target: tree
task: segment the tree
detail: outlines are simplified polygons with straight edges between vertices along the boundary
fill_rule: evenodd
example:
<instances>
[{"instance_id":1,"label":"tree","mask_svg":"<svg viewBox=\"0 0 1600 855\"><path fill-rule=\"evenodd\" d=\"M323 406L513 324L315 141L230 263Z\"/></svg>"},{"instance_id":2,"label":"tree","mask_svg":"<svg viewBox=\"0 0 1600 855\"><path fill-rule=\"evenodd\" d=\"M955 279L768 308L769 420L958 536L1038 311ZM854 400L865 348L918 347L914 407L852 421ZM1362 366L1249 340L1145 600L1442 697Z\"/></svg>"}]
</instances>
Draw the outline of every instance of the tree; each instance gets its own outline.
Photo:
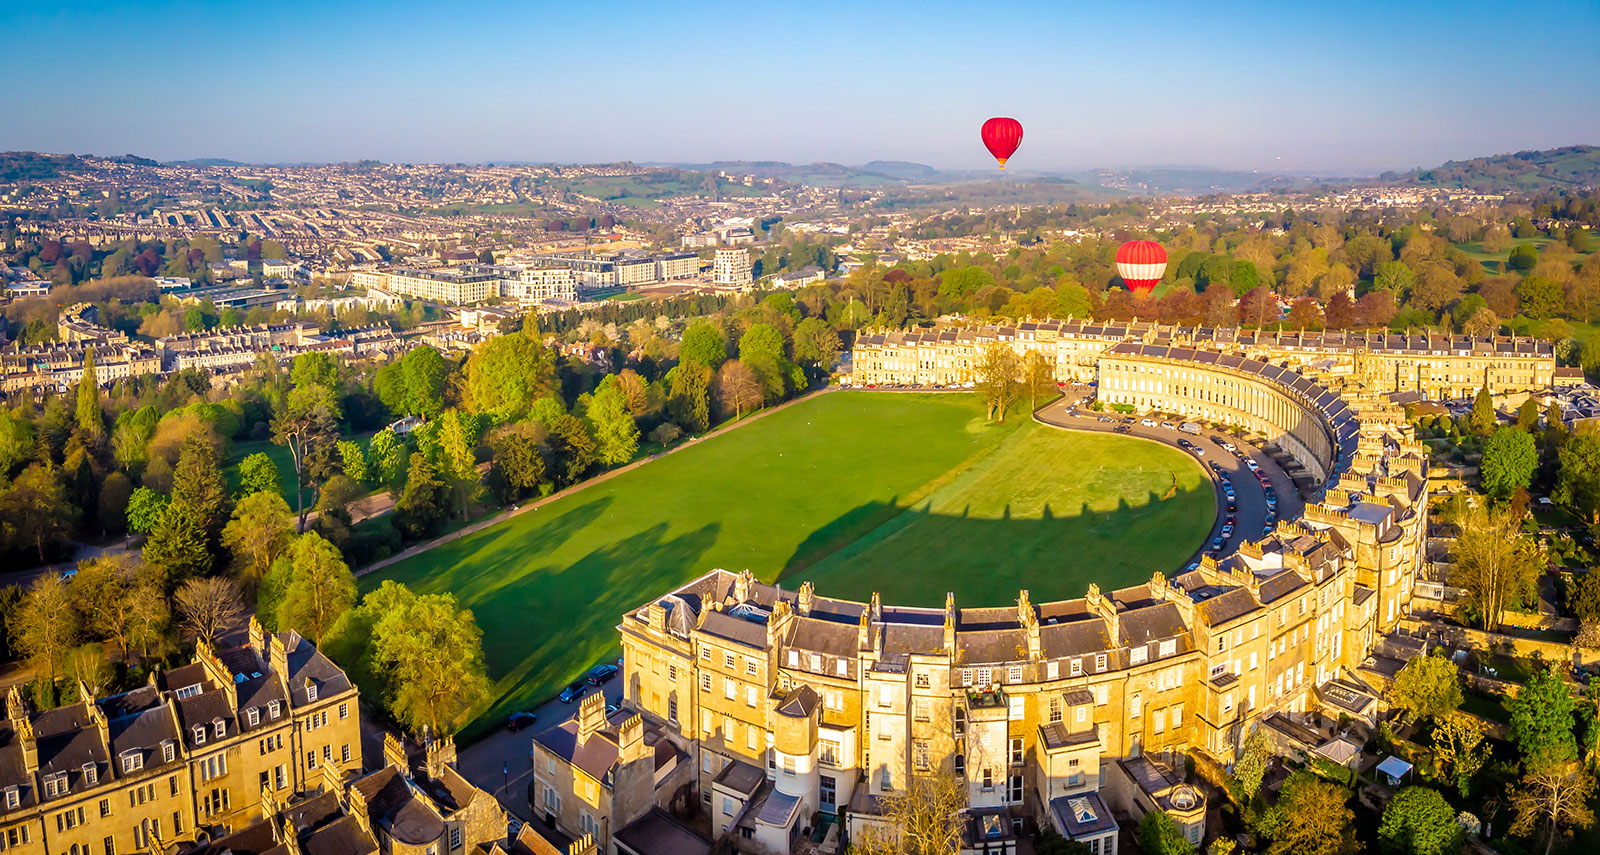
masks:
<instances>
[{"instance_id":1,"label":"tree","mask_svg":"<svg viewBox=\"0 0 1600 855\"><path fill-rule=\"evenodd\" d=\"M1516 419L1516 426L1520 429L1527 431L1531 434L1537 431L1539 425L1540 411L1537 399L1530 397L1519 407Z\"/></svg>"},{"instance_id":2,"label":"tree","mask_svg":"<svg viewBox=\"0 0 1600 855\"><path fill-rule=\"evenodd\" d=\"M1136 834L1140 850L1147 855L1194 855L1194 849L1173 820L1165 811L1157 809L1147 812L1139 823Z\"/></svg>"},{"instance_id":3,"label":"tree","mask_svg":"<svg viewBox=\"0 0 1600 855\"><path fill-rule=\"evenodd\" d=\"M1462 530L1452 550L1455 565L1450 584L1466 590L1466 604L1477 613L1484 629L1491 630L1497 627L1508 602L1520 601L1530 596L1541 564L1538 546L1522 533L1520 515L1513 507L1484 504L1475 507L1460 498L1451 505L1448 515Z\"/></svg>"},{"instance_id":4,"label":"tree","mask_svg":"<svg viewBox=\"0 0 1600 855\"><path fill-rule=\"evenodd\" d=\"M1413 272L1403 261L1388 261L1379 265L1375 270L1373 288L1387 292L1394 296L1396 302L1402 301L1409 293L1415 278Z\"/></svg>"},{"instance_id":5,"label":"tree","mask_svg":"<svg viewBox=\"0 0 1600 855\"><path fill-rule=\"evenodd\" d=\"M83 374L77 389L76 418L78 428L85 437L94 443L98 443L104 432L104 417L100 405L100 390L95 367L93 348L85 350Z\"/></svg>"},{"instance_id":6,"label":"tree","mask_svg":"<svg viewBox=\"0 0 1600 855\"><path fill-rule=\"evenodd\" d=\"M964 790L953 775L946 773L913 777L902 787L878 797L878 806L884 821L882 825L868 824L853 844L861 855L954 855L961 850L963 822L961 812L967 805Z\"/></svg>"},{"instance_id":7,"label":"tree","mask_svg":"<svg viewBox=\"0 0 1600 855\"><path fill-rule=\"evenodd\" d=\"M1560 827L1590 828L1595 818L1589 804L1595 793L1595 780L1593 774L1575 763L1564 763L1549 766L1526 775L1517 787L1511 789L1510 797L1515 818L1511 831L1516 834L1532 837L1542 825L1546 830L1545 855L1551 852Z\"/></svg>"},{"instance_id":8,"label":"tree","mask_svg":"<svg viewBox=\"0 0 1600 855\"><path fill-rule=\"evenodd\" d=\"M1507 737L1522 752L1524 768L1531 772L1557 767L1577 759L1578 751L1573 732L1575 703L1566 684L1552 667L1539 669L1516 696L1507 700L1506 705L1510 715Z\"/></svg>"},{"instance_id":9,"label":"tree","mask_svg":"<svg viewBox=\"0 0 1600 855\"><path fill-rule=\"evenodd\" d=\"M30 465L16 478L0 500L0 516L22 542L35 548L40 563L46 560L47 548L52 549L67 543L78 512L69 502L66 490L58 475L58 470L46 464L35 463Z\"/></svg>"},{"instance_id":10,"label":"tree","mask_svg":"<svg viewBox=\"0 0 1600 855\"><path fill-rule=\"evenodd\" d=\"M106 475L101 485L96 516L102 528L109 534L120 534L126 531L126 510L134 488L128 476L119 471L112 471Z\"/></svg>"},{"instance_id":11,"label":"tree","mask_svg":"<svg viewBox=\"0 0 1600 855\"><path fill-rule=\"evenodd\" d=\"M1532 244L1522 244L1512 249L1507 260L1507 268L1519 271L1532 269L1538 264L1539 256L1538 249Z\"/></svg>"},{"instance_id":12,"label":"tree","mask_svg":"<svg viewBox=\"0 0 1600 855\"><path fill-rule=\"evenodd\" d=\"M155 570L165 590L170 591L187 579L209 573L212 567L212 555L208 547L208 537L203 520L198 511L187 505L171 501L162 512L159 521L142 550L145 563Z\"/></svg>"},{"instance_id":13,"label":"tree","mask_svg":"<svg viewBox=\"0 0 1600 855\"><path fill-rule=\"evenodd\" d=\"M368 446L366 458L369 477L388 488L392 496L398 493L404 481L408 460L405 444L392 429L386 428L374 435Z\"/></svg>"},{"instance_id":14,"label":"tree","mask_svg":"<svg viewBox=\"0 0 1600 855\"><path fill-rule=\"evenodd\" d=\"M1259 729L1253 729L1244 739L1240 755L1234 766L1234 778L1238 782L1244 804L1250 803L1255 797L1269 768L1274 755L1269 741Z\"/></svg>"},{"instance_id":15,"label":"tree","mask_svg":"<svg viewBox=\"0 0 1600 855\"><path fill-rule=\"evenodd\" d=\"M1266 851L1272 855L1343 855L1355 851L1354 814L1347 805L1349 794L1344 788L1324 781L1309 772L1301 771L1292 774L1282 787L1278 803L1266 813L1261 823L1262 831L1273 841Z\"/></svg>"},{"instance_id":16,"label":"tree","mask_svg":"<svg viewBox=\"0 0 1600 855\"><path fill-rule=\"evenodd\" d=\"M340 472L358 484L367 484L371 479L371 473L367 463L366 456L359 442L344 440L338 442L336 446L340 463Z\"/></svg>"},{"instance_id":17,"label":"tree","mask_svg":"<svg viewBox=\"0 0 1600 855\"><path fill-rule=\"evenodd\" d=\"M1023 384L1029 398L1030 411L1037 408L1039 399L1055 389L1055 376L1054 367L1044 354L1036 350L1029 350L1023 361Z\"/></svg>"},{"instance_id":18,"label":"tree","mask_svg":"<svg viewBox=\"0 0 1600 855\"><path fill-rule=\"evenodd\" d=\"M763 399L761 384L755 373L742 360L731 360L724 363L718 371L715 385L719 405L725 413L731 413L734 419L740 419L746 411L759 407Z\"/></svg>"},{"instance_id":19,"label":"tree","mask_svg":"<svg viewBox=\"0 0 1600 855\"><path fill-rule=\"evenodd\" d=\"M1385 808L1377 834L1383 852L1387 855L1452 855L1460 850L1463 832L1456 821L1455 812L1437 790L1420 786L1409 786L1400 789Z\"/></svg>"},{"instance_id":20,"label":"tree","mask_svg":"<svg viewBox=\"0 0 1600 855\"><path fill-rule=\"evenodd\" d=\"M1487 441L1480 467L1480 476L1483 489L1494 498L1505 499L1518 489L1527 487L1538 464L1538 453L1532 435L1517 427L1499 426ZM1537 420L1537 407L1532 413Z\"/></svg>"},{"instance_id":21,"label":"tree","mask_svg":"<svg viewBox=\"0 0 1600 855\"><path fill-rule=\"evenodd\" d=\"M235 571L251 590L260 582L289 541L294 531L292 511L277 491L260 491L248 495L238 503L231 520L223 529L222 542L232 555Z\"/></svg>"},{"instance_id":22,"label":"tree","mask_svg":"<svg viewBox=\"0 0 1600 855\"><path fill-rule=\"evenodd\" d=\"M450 366L441 354L431 346L423 345L409 350L399 363L404 392L400 408L402 413L430 419L437 417L443 409L446 381L450 372ZM524 353L519 356L519 364L529 366L535 386L549 381L543 373L548 356L543 353Z\"/></svg>"},{"instance_id":23,"label":"tree","mask_svg":"<svg viewBox=\"0 0 1600 855\"><path fill-rule=\"evenodd\" d=\"M171 502L192 509L198 517L208 536L208 545L219 535L231 512L226 485L221 473L214 447L198 436L191 434L183 442L177 466L174 471L174 481Z\"/></svg>"},{"instance_id":24,"label":"tree","mask_svg":"<svg viewBox=\"0 0 1600 855\"><path fill-rule=\"evenodd\" d=\"M188 580L174 594L174 604L182 620L183 627L201 641L214 648L218 638L237 628L245 608L238 585L225 577L206 577Z\"/></svg>"},{"instance_id":25,"label":"tree","mask_svg":"<svg viewBox=\"0 0 1600 855\"><path fill-rule=\"evenodd\" d=\"M439 476L436 468L420 453L412 453L405 485L402 493L395 506L396 524L412 538L419 539L430 536L436 532L445 518L445 500L446 486Z\"/></svg>"},{"instance_id":26,"label":"tree","mask_svg":"<svg viewBox=\"0 0 1600 855\"><path fill-rule=\"evenodd\" d=\"M1582 623L1600 621L1600 572L1592 569L1588 572L1570 576L1567 587L1567 603L1569 608Z\"/></svg>"},{"instance_id":27,"label":"tree","mask_svg":"<svg viewBox=\"0 0 1600 855\"><path fill-rule=\"evenodd\" d=\"M457 496L462 519L468 519L470 504L477 494L480 481L476 461L476 450L479 433L477 417L453 408L444 412L438 421L438 435L439 449L438 462L440 473L450 488Z\"/></svg>"},{"instance_id":28,"label":"tree","mask_svg":"<svg viewBox=\"0 0 1600 855\"><path fill-rule=\"evenodd\" d=\"M330 454L338 436L337 409L332 389L314 384L296 388L289 393L283 406L272 421L273 441L290 451L295 475L299 530L304 530L306 514L305 497L306 482L318 475L314 463Z\"/></svg>"},{"instance_id":29,"label":"tree","mask_svg":"<svg viewBox=\"0 0 1600 855\"><path fill-rule=\"evenodd\" d=\"M45 680L53 682L58 675L67 652L77 643L80 631L77 613L73 607L67 584L55 573L46 573L32 582L21 606L9 615L7 629L14 649L29 660Z\"/></svg>"},{"instance_id":30,"label":"tree","mask_svg":"<svg viewBox=\"0 0 1600 855\"><path fill-rule=\"evenodd\" d=\"M1458 712L1435 718L1435 726L1431 737L1441 776L1451 779L1464 799L1468 796L1471 782L1488 758L1488 749L1483 728L1475 717Z\"/></svg>"},{"instance_id":31,"label":"tree","mask_svg":"<svg viewBox=\"0 0 1600 855\"><path fill-rule=\"evenodd\" d=\"M293 628L314 641L321 639L339 617L349 609L356 599L356 581L336 547L314 532L299 535L274 567L274 573L283 572L283 597L277 614L279 627Z\"/></svg>"},{"instance_id":32,"label":"tree","mask_svg":"<svg viewBox=\"0 0 1600 855\"><path fill-rule=\"evenodd\" d=\"M1498 421L1491 395L1486 384L1476 394L1470 413L1469 420L1472 430L1482 436L1486 436L1492 432L1496 426Z\"/></svg>"},{"instance_id":33,"label":"tree","mask_svg":"<svg viewBox=\"0 0 1600 855\"><path fill-rule=\"evenodd\" d=\"M1559 455L1559 474L1553 495L1556 500L1570 507L1591 524L1600 523L1600 433L1584 432L1574 434L1562 445Z\"/></svg>"},{"instance_id":34,"label":"tree","mask_svg":"<svg viewBox=\"0 0 1600 855\"><path fill-rule=\"evenodd\" d=\"M488 480L501 501L508 504L519 500L537 488L545 478L545 463L539 449L535 433L543 433L543 429L535 423L520 422L500 427L490 434L488 444L491 451L491 463Z\"/></svg>"},{"instance_id":35,"label":"tree","mask_svg":"<svg viewBox=\"0 0 1600 855\"><path fill-rule=\"evenodd\" d=\"M988 419L1003 423L1008 409L1019 395L1021 386L1019 379L1021 364L1014 350L1004 343L994 342L985 346L976 370L976 389L986 403Z\"/></svg>"},{"instance_id":36,"label":"tree","mask_svg":"<svg viewBox=\"0 0 1600 855\"><path fill-rule=\"evenodd\" d=\"M800 322L794 333L794 353L797 360L808 363L818 370L825 372L831 368L841 352L841 343L837 332L825 321L820 318L812 317Z\"/></svg>"},{"instance_id":37,"label":"tree","mask_svg":"<svg viewBox=\"0 0 1600 855\"><path fill-rule=\"evenodd\" d=\"M247 497L259 492L278 492L280 488L277 466L268 454L261 452L256 452L247 456L239 463L238 470L240 483L239 490L240 497Z\"/></svg>"},{"instance_id":38,"label":"tree","mask_svg":"<svg viewBox=\"0 0 1600 855\"><path fill-rule=\"evenodd\" d=\"M681 363L670 372L669 377L671 393L668 402L668 408L674 420L687 432L694 434L702 433L710 427L710 391L714 370L696 362Z\"/></svg>"},{"instance_id":39,"label":"tree","mask_svg":"<svg viewBox=\"0 0 1600 855\"><path fill-rule=\"evenodd\" d=\"M722 333L716 326L707 321L697 321L689 325L684 331L679 347L679 366L692 364L715 370L727 357L727 345Z\"/></svg>"},{"instance_id":40,"label":"tree","mask_svg":"<svg viewBox=\"0 0 1600 855\"><path fill-rule=\"evenodd\" d=\"M154 530L169 501L166 496L147 487L140 487L135 489L129 499L126 512L128 529L134 533L149 534Z\"/></svg>"},{"instance_id":41,"label":"tree","mask_svg":"<svg viewBox=\"0 0 1600 855\"><path fill-rule=\"evenodd\" d=\"M594 439L589 433L587 425L580 419L569 414L564 414L554 419L550 427L550 438L557 479L563 486L578 482L597 459Z\"/></svg>"},{"instance_id":42,"label":"tree","mask_svg":"<svg viewBox=\"0 0 1600 855\"><path fill-rule=\"evenodd\" d=\"M640 433L614 374L608 375L601 383L592 397L587 413L596 441L597 455L601 462L610 466L618 466L631 461L638 448Z\"/></svg>"},{"instance_id":43,"label":"tree","mask_svg":"<svg viewBox=\"0 0 1600 855\"><path fill-rule=\"evenodd\" d=\"M1407 662L1397 674L1390 695L1391 705L1408 713L1413 720L1442 717L1456 711L1463 701L1457 666L1439 651L1433 655L1416 657Z\"/></svg>"},{"instance_id":44,"label":"tree","mask_svg":"<svg viewBox=\"0 0 1600 855\"><path fill-rule=\"evenodd\" d=\"M383 614L375 616L371 643L373 660L385 671L389 712L414 731L446 736L454 732L465 714L487 699L489 691L480 630L470 610L459 609L452 593L416 595L397 583L385 581L383 588L396 587L401 591L389 591L377 601L390 604Z\"/></svg>"}]
</instances>

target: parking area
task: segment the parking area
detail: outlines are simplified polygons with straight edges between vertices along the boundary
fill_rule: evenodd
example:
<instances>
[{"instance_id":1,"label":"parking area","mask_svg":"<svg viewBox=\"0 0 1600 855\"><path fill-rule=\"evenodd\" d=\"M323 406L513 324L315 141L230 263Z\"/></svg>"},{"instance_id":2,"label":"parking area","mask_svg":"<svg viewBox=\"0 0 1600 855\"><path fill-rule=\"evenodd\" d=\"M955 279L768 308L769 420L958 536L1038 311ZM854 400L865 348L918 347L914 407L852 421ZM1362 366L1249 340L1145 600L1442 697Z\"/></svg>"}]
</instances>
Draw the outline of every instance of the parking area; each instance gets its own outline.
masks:
<instances>
[{"instance_id":1,"label":"parking area","mask_svg":"<svg viewBox=\"0 0 1600 855\"><path fill-rule=\"evenodd\" d=\"M1217 498L1217 516L1206 543L1197 549L1191 561L1196 563L1204 553L1227 556L1248 540L1258 540L1274 528L1278 520L1298 517L1302 509L1302 500L1289 475L1266 453L1238 437L1175 417L1152 414L1134 416L1088 410L1094 389L1086 386L1066 386L1063 398L1040 409L1036 415L1041 422L1066 429L1121 433L1176 446L1193 456L1211 475Z\"/></svg>"}]
</instances>

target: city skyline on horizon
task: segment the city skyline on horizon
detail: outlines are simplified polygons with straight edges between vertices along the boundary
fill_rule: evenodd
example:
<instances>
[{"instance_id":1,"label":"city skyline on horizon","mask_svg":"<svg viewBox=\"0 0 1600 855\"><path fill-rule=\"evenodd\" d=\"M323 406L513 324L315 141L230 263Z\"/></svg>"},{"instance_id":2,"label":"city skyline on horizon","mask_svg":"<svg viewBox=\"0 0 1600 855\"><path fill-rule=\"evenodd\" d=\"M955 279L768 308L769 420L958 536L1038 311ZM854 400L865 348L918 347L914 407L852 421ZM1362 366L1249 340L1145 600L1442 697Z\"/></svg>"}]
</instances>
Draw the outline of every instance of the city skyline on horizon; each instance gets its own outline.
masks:
<instances>
[{"instance_id":1,"label":"city skyline on horizon","mask_svg":"<svg viewBox=\"0 0 1600 855\"><path fill-rule=\"evenodd\" d=\"M489 4L443 19L433 7L349 5L329 12L293 2L263 13L233 2L206 6L148 0L81 10L22 8L0 12L0 23L21 34L17 67L49 70L53 85L17 87L0 96L7 113L29 118L0 127L0 150L140 155L164 161L219 159L262 164L331 163L371 159L394 163L707 163L721 161L836 162L906 161L957 171L993 169L976 131L989 115L1021 119L1026 137L1011 165L1018 172L1167 167L1360 176L1522 150L1600 143L1600 108L1563 83L1600 75L1600 55L1584 48L1600 30L1600 5L1563 3L1535 19L1498 20L1493 6L1420 3L1398 10L1367 3L1335 14L1244 3L1222 12L1159 4L1138 11L1062 10L1028 2L994 12L951 5L859 9L824 2L798 12L710 4L672 10L639 5L611 16L627 27L597 27L585 9L541 3L525 8ZM224 55L152 52L134 34L152 27L223 39L252 31L256 50ZM73 44L82 59L60 64L62 44Z\"/></svg>"}]
</instances>

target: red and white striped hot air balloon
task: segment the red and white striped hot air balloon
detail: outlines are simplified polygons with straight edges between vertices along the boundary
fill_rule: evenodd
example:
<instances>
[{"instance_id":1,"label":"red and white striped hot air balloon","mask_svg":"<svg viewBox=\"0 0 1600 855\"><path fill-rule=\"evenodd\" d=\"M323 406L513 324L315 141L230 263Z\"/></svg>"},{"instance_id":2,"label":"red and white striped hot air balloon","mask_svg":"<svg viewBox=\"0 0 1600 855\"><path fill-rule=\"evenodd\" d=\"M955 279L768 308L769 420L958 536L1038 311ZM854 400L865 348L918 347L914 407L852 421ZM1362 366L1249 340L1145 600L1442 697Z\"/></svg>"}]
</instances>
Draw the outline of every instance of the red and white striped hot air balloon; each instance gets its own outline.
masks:
<instances>
[{"instance_id":1,"label":"red and white striped hot air balloon","mask_svg":"<svg viewBox=\"0 0 1600 855\"><path fill-rule=\"evenodd\" d=\"M1133 293L1140 295L1148 294L1163 277L1167 263L1167 253L1160 244L1150 240L1137 240L1124 243L1118 250L1116 256L1117 272Z\"/></svg>"}]
</instances>

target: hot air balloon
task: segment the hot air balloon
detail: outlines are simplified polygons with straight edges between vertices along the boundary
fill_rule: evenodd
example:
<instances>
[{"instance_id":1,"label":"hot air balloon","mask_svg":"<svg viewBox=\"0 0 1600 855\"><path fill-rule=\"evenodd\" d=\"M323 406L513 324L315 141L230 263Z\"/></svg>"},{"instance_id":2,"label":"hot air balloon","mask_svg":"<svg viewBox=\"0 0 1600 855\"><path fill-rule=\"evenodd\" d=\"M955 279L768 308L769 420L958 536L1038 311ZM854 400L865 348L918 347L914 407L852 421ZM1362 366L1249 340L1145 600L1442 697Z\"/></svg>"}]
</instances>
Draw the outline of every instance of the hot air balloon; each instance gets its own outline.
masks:
<instances>
[{"instance_id":1,"label":"hot air balloon","mask_svg":"<svg viewBox=\"0 0 1600 855\"><path fill-rule=\"evenodd\" d=\"M1116 252L1116 266L1119 275L1133 292L1138 295L1148 294L1162 278L1166 269L1167 253L1159 243L1146 240L1136 240L1124 243Z\"/></svg>"},{"instance_id":2,"label":"hot air balloon","mask_svg":"<svg viewBox=\"0 0 1600 855\"><path fill-rule=\"evenodd\" d=\"M1006 161L1014 154L1022 141L1023 131L1021 124L1015 119L1003 117L995 117L987 120L982 126L981 139L991 154L997 159L1000 169L1004 169Z\"/></svg>"}]
</instances>

